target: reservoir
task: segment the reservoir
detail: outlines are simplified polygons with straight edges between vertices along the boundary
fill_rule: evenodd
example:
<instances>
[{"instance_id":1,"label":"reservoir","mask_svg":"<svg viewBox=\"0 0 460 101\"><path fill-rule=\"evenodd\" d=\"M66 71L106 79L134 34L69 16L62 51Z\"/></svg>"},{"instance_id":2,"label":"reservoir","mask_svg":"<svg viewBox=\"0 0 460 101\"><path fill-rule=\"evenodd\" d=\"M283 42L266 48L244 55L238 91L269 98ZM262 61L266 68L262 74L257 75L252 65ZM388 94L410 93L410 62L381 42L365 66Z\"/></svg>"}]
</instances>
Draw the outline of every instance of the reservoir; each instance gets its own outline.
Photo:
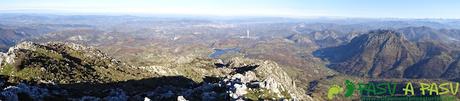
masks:
<instances>
[{"instance_id":1,"label":"reservoir","mask_svg":"<svg viewBox=\"0 0 460 101\"><path fill-rule=\"evenodd\" d=\"M240 50L240 48L225 48L221 49L214 49L214 52L207 56L210 58L214 58L214 59L218 58L222 55L227 53L232 52L238 53Z\"/></svg>"}]
</instances>

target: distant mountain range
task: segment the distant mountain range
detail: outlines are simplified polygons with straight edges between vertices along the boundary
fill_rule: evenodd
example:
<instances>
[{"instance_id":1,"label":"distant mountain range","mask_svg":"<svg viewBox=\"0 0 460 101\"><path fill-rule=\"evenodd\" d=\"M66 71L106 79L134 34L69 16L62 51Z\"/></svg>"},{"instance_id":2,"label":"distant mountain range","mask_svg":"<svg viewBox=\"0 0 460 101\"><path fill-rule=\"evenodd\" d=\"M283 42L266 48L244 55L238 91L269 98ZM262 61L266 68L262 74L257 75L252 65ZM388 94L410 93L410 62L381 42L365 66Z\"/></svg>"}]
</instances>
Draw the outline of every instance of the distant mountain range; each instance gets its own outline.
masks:
<instances>
[{"instance_id":1,"label":"distant mountain range","mask_svg":"<svg viewBox=\"0 0 460 101\"><path fill-rule=\"evenodd\" d=\"M314 54L330 62L329 67L343 73L360 76L377 78L381 77L386 78L442 78L450 80L454 80L460 78L460 76L453 74L458 74L460 69L459 60L459 52L457 47L446 45L452 42L457 43L455 37L448 37L454 40L448 40L446 34L437 31L426 27L418 27L416 28L411 28L401 29L402 33L390 30L375 30L352 39L351 42L346 44L335 47L330 47L318 50Z\"/></svg>"}]
</instances>

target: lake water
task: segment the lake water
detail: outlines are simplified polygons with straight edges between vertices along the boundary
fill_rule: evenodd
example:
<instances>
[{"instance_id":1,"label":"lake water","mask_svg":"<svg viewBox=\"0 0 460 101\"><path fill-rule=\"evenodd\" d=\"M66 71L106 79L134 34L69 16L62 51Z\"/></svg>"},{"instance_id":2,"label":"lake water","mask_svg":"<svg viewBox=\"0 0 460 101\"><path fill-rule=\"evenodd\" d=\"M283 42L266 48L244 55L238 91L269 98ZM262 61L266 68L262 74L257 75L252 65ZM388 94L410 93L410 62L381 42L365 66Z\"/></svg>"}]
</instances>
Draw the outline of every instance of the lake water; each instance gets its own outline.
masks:
<instances>
[{"instance_id":1,"label":"lake water","mask_svg":"<svg viewBox=\"0 0 460 101\"><path fill-rule=\"evenodd\" d=\"M240 50L240 48L225 48L221 49L214 49L214 52L207 56L210 58L219 58L220 56L229 52L239 52Z\"/></svg>"}]
</instances>

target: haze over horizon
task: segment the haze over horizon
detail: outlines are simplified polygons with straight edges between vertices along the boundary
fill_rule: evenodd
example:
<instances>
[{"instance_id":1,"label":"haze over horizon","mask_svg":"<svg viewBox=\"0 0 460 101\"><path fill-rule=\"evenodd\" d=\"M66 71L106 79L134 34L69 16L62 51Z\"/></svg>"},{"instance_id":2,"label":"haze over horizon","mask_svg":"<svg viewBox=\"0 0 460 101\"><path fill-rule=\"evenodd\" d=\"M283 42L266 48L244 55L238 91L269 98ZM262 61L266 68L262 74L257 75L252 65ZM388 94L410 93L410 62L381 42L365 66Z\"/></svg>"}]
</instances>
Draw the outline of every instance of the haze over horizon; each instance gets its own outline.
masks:
<instances>
[{"instance_id":1,"label":"haze over horizon","mask_svg":"<svg viewBox=\"0 0 460 101\"><path fill-rule=\"evenodd\" d=\"M68 0L64 1L52 0L2 0L0 3L0 12L16 12L14 13L41 11L52 13L56 11L71 13L112 13L135 14L173 14L196 15L232 16L267 16L290 17L306 17L325 16L348 17L381 18L460 18L460 5L460 1L454 0L446 0L442 1L436 0L386 0L382 1L366 0L282 0L253 0L249 1L245 0L225 0L221 1L211 0L198 0L194 1L182 0L138 0L134 1L122 0Z\"/></svg>"}]
</instances>

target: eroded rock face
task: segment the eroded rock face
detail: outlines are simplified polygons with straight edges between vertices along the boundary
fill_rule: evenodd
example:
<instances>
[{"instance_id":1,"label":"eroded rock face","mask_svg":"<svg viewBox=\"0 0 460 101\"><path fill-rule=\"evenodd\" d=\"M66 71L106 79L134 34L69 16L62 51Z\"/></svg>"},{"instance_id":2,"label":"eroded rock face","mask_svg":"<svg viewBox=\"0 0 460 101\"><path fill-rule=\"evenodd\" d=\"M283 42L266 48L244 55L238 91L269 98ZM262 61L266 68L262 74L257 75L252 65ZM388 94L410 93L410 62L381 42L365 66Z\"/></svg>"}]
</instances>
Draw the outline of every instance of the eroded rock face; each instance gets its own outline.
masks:
<instances>
[{"instance_id":1,"label":"eroded rock face","mask_svg":"<svg viewBox=\"0 0 460 101\"><path fill-rule=\"evenodd\" d=\"M285 71L274 62L270 61L256 60L240 58L234 58L229 61L229 66L235 70L235 72L239 72L241 70L248 70L245 72L237 73L233 75L229 78L227 80L236 82L244 84L245 86L251 86L247 88L252 90L250 91L261 90L268 90L268 92L273 93L274 97L288 99L300 99L304 100L308 98L307 97L302 89L298 88L293 81ZM245 88L243 86L239 88Z\"/></svg>"},{"instance_id":2,"label":"eroded rock face","mask_svg":"<svg viewBox=\"0 0 460 101\"><path fill-rule=\"evenodd\" d=\"M300 88L297 88L293 80L275 63L270 61L256 60L241 58L234 58L225 62L217 61L215 62L222 65L225 67L217 67L209 71L222 71L224 77L210 77L215 79L213 80L209 79L202 82L202 84L195 87L186 89L182 88L176 88L168 86L157 88L156 90L146 93L148 99L156 100L175 99L179 99L181 95L184 99L191 100L235 100L239 101L246 100L281 100L285 99L290 100L310 100L308 96L304 94ZM150 68L150 72L168 73L172 71L164 71L165 68L159 69L154 69ZM174 71L173 74L181 74L180 71ZM142 99L142 97L136 97L136 99ZM170 90L175 89L177 90Z\"/></svg>"}]
</instances>

